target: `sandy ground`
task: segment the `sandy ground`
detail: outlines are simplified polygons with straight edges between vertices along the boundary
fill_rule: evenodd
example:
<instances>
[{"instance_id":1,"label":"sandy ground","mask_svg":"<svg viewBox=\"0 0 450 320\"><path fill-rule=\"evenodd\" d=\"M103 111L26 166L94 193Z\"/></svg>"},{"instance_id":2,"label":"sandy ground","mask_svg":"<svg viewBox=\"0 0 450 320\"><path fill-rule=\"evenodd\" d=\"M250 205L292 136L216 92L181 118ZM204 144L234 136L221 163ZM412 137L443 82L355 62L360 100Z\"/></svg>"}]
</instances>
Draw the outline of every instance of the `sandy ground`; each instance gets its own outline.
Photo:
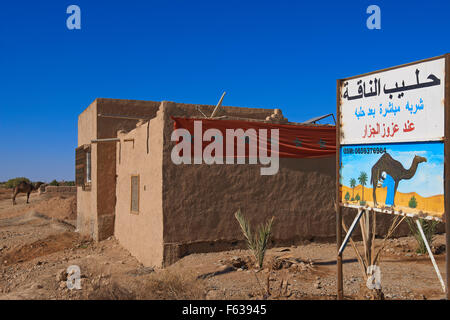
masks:
<instances>
[{"instance_id":1,"label":"sandy ground","mask_svg":"<svg viewBox=\"0 0 450 320\"><path fill-rule=\"evenodd\" d=\"M336 299L336 245L313 243L290 247L268 249L264 270L255 273L250 252L246 250L236 250L216 253L194 254L185 257L163 271L143 266L112 237L97 244L81 237L75 232L74 195L55 196L32 194L29 205L25 203L26 198L22 196L17 199L18 204L13 207L7 192L0 190L0 299L266 299ZM389 240L383 253L381 265L383 291L387 299L443 299L444 295L428 255L415 254L416 243L412 237ZM344 287L346 299L367 299L363 278L353 250L349 245L344 254ZM66 283L66 269L73 264L79 266L81 271L81 290L68 290ZM435 256L441 272L445 271L444 235L438 235L434 243ZM357 242L358 248L362 251L361 243Z\"/></svg>"}]
</instances>

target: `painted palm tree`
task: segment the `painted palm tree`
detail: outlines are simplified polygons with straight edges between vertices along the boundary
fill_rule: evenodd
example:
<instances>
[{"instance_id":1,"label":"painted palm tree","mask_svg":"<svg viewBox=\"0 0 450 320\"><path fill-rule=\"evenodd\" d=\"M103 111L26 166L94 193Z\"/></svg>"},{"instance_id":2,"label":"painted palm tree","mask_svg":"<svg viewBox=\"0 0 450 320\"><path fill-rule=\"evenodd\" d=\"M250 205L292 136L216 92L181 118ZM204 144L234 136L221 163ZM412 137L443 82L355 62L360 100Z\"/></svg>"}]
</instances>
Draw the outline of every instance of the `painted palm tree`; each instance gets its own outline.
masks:
<instances>
[{"instance_id":1,"label":"painted palm tree","mask_svg":"<svg viewBox=\"0 0 450 320\"><path fill-rule=\"evenodd\" d=\"M363 172L361 172L359 178L358 176L358 181L359 181L362 187L362 201L364 201L364 187L367 183L368 178L367 173Z\"/></svg>"},{"instance_id":2,"label":"painted palm tree","mask_svg":"<svg viewBox=\"0 0 450 320\"><path fill-rule=\"evenodd\" d=\"M352 178L350 181L350 185L352 189L352 199L354 199L354 189L356 186L356 179Z\"/></svg>"}]
</instances>

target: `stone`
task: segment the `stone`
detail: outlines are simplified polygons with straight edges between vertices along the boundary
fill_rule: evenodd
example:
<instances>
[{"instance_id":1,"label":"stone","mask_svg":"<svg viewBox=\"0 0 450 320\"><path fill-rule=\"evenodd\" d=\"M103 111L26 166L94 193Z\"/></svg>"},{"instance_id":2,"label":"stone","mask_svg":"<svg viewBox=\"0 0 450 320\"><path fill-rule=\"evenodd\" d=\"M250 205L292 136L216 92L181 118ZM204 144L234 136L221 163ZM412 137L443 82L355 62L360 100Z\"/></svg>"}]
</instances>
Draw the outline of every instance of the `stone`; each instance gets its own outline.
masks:
<instances>
[{"instance_id":1,"label":"stone","mask_svg":"<svg viewBox=\"0 0 450 320\"><path fill-rule=\"evenodd\" d=\"M218 300L221 295L219 290L211 290L207 292L206 296L206 300Z\"/></svg>"},{"instance_id":2,"label":"stone","mask_svg":"<svg viewBox=\"0 0 450 320\"><path fill-rule=\"evenodd\" d=\"M65 269L62 269L58 271L56 275L56 280L59 282L68 280L67 279L67 273Z\"/></svg>"},{"instance_id":3,"label":"stone","mask_svg":"<svg viewBox=\"0 0 450 320\"><path fill-rule=\"evenodd\" d=\"M39 284L35 284L31 287L35 290L44 288L43 287L43 285Z\"/></svg>"}]
</instances>

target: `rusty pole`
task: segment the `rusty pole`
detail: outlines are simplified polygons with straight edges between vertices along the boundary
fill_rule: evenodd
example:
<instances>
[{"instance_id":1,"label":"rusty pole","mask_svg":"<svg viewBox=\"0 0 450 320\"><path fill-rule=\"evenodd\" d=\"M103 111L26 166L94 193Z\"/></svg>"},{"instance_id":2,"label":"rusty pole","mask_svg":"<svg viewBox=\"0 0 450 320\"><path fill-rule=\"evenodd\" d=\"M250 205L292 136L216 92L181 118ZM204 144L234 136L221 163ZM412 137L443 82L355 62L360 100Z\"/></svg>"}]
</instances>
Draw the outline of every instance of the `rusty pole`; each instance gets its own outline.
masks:
<instances>
[{"instance_id":1,"label":"rusty pole","mask_svg":"<svg viewBox=\"0 0 450 320\"><path fill-rule=\"evenodd\" d=\"M445 120L444 155L445 153L444 162L444 192L445 198L444 202L445 208L445 220L446 242L446 296L447 300L450 300L450 294L449 290L450 284L450 259L449 255L450 241L450 181L449 173L450 149L450 79L450 54L446 54L445 59Z\"/></svg>"},{"instance_id":2,"label":"rusty pole","mask_svg":"<svg viewBox=\"0 0 450 320\"><path fill-rule=\"evenodd\" d=\"M342 258L342 254L343 253L339 254L339 249L342 243L342 213L340 203L341 196L340 183L340 127L341 123L340 108L340 100L341 80L337 80L337 97L336 138L336 205L335 203L336 211L336 225L337 247L337 299L342 300L344 296L343 293L343 277Z\"/></svg>"}]
</instances>

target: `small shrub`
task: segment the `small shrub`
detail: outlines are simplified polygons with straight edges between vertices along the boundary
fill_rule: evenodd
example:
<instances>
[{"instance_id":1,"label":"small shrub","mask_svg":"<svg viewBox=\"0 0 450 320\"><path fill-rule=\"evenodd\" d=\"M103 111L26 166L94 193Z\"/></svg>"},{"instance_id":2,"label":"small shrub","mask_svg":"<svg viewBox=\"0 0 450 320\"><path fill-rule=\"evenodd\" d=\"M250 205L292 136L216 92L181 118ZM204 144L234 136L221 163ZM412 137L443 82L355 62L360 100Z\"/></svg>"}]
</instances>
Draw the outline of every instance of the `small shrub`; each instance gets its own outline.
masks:
<instances>
[{"instance_id":1,"label":"small shrub","mask_svg":"<svg viewBox=\"0 0 450 320\"><path fill-rule=\"evenodd\" d=\"M265 255L267 248L268 243L271 233L274 217L273 217L266 222L266 224L261 224L258 228L255 234L252 234L250 225L243 215L239 209L235 214L235 216L238 221L244 235L247 241L247 246L251 251L255 258L257 264L260 269L262 268Z\"/></svg>"},{"instance_id":2,"label":"small shrub","mask_svg":"<svg viewBox=\"0 0 450 320\"><path fill-rule=\"evenodd\" d=\"M24 177L19 177L8 180L5 184L5 187L8 188L15 188L20 182L24 181L28 183L32 183L31 182L28 178Z\"/></svg>"},{"instance_id":3,"label":"small shrub","mask_svg":"<svg viewBox=\"0 0 450 320\"><path fill-rule=\"evenodd\" d=\"M345 198L346 202L347 201L350 199L350 195L349 192L347 192L344 198Z\"/></svg>"},{"instance_id":4,"label":"small shrub","mask_svg":"<svg viewBox=\"0 0 450 320\"><path fill-rule=\"evenodd\" d=\"M60 186L75 186L75 182L73 181L63 181L65 180L58 182L55 180L51 182L53 183L57 183L59 187Z\"/></svg>"},{"instance_id":5,"label":"small shrub","mask_svg":"<svg viewBox=\"0 0 450 320\"><path fill-rule=\"evenodd\" d=\"M433 220L418 219L421 225L427 241L430 247L431 247L435 237L437 224L440 222ZM414 219L408 217L406 220L409 226L410 231L416 240L418 244L417 253L426 254L427 252L426 246Z\"/></svg>"},{"instance_id":6,"label":"small shrub","mask_svg":"<svg viewBox=\"0 0 450 320\"><path fill-rule=\"evenodd\" d=\"M103 284L87 295L88 300L177 300L205 300L207 289L204 280L197 279L196 275L192 273L178 272L171 270L163 270L141 277L138 282L122 283L114 282Z\"/></svg>"},{"instance_id":7,"label":"small shrub","mask_svg":"<svg viewBox=\"0 0 450 320\"><path fill-rule=\"evenodd\" d=\"M59 186L59 183L55 180L52 181L48 184L51 186Z\"/></svg>"},{"instance_id":8,"label":"small shrub","mask_svg":"<svg viewBox=\"0 0 450 320\"><path fill-rule=\"evenodd\" d=\"M412 195L411 199L410 199L408 204L410 208L416 208L417 206L417 201L414 195L413 197Z\"/></svg>"},{"instance_id":9,"label":"small shrub","mask_svg":"<svg viewBox=\"0 0 450 320\"><path fill-rule=\"evenodd\" d=\"M88 300L135 300L136 296L133 292L128 290L124 287L115 282L107 285L101 286L88 295Z\"/></svg>"},{"instance_id":10,"label":"small shrub","mask_svg":"<svg viewBox=\"0 0 450 320\"><path fill-rule=\"evenodd\" d=\"M366 205L366 201L360 201L360 205Z\"/></svg>"},{"instance_id":11,"label":"small shrub","mask_svg":"<svg viewBox=\"0 0 450 320\"><path fill-rule=\"evenodd\" d=\"M351 201L355 201L355 198L353 197L349 200Z\"/></svg>"},{"instance_id":12,"label":"small shrub","mask_svg":"<svg viewBox=\"0 0 450 320\"><path fill-rule=\"evenodd\" d=\"M141 288L137 290L137 299L168 300L201 300L205 299L207 291L203 280L197 279L196 275L166 270L160 272L151 274L144 282Z\"/></svg>"},{"instance_id":13,"label":"small shrub","mask_svg":"<svg viewBox=\"0 0 450 320\"><path fill-rule=\"evenodd\" d=\"M358 193L355 198L356 201L359 201L361 199Z\"/></svg>"}]
</instances>

